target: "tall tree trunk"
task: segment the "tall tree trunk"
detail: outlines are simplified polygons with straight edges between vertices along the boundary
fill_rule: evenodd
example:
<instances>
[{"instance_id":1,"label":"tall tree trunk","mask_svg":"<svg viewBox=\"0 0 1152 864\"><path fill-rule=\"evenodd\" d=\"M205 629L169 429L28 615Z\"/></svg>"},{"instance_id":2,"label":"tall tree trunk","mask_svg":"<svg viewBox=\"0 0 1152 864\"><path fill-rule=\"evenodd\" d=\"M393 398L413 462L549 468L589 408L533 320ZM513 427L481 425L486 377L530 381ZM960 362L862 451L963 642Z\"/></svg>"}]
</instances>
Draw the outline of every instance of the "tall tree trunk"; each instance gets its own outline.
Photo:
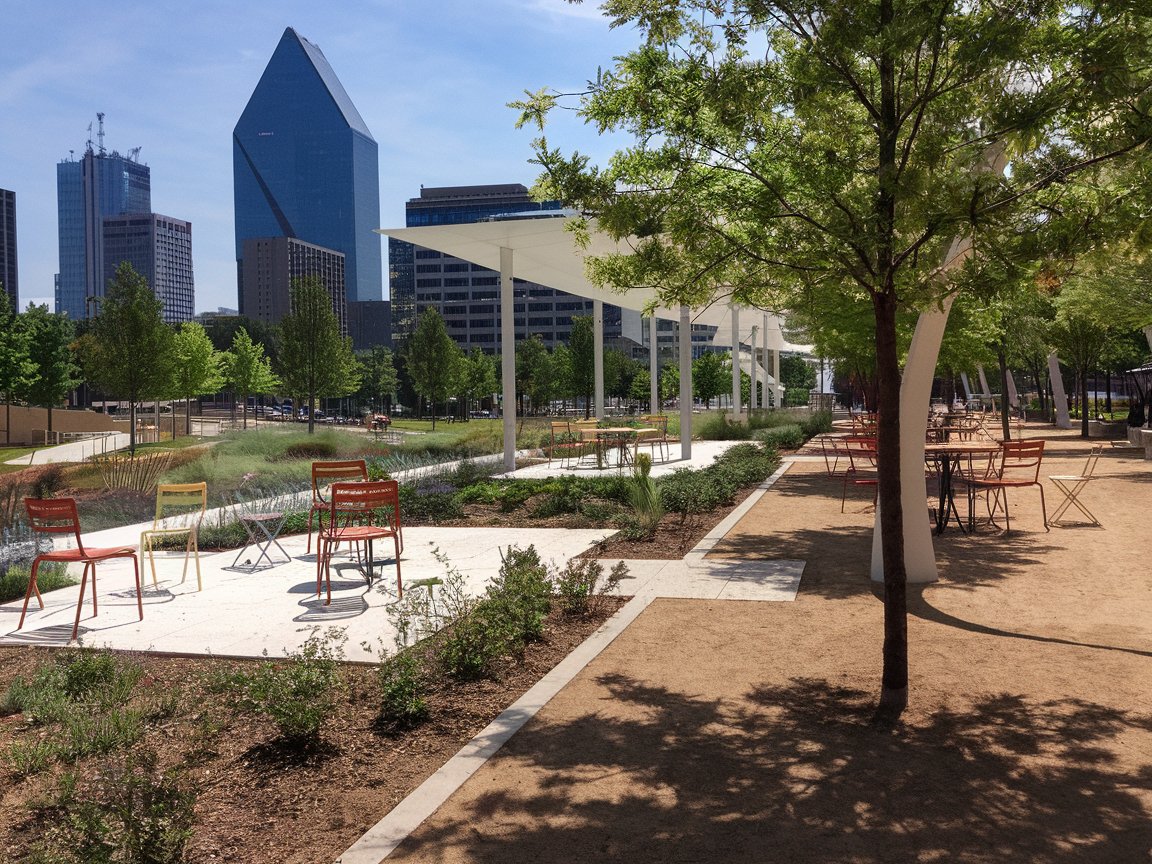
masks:
<instances>
[{"instance_id":1,"label":"tall tree trunk","mask_svg":"<svg viewBox=\"0 0 1152 864\"><path fill-rule=\"evenodd\" d=\"M1111 381L1112 376L1109 368L1105 373L1105 412L1109 415L1109 419L1111 420L1113 411L1111 395L1111 390L1112 386Z\"/></svg>"},{"instance_id":2,"label":"tall tree trunk","mask_svg":"<svg viewBox=\"0 0 1152 864\"><path fill-rule=\"evenodd\" d=\"M1008 376L1006 361L1006 345L1002 337L997 350L997 358L999 367L1001 396L1001 421L1003 440L1011 440L1010 419L1010 409L1007 398L1008 390L1007 380Z\"/></svg>"}]
</instances>

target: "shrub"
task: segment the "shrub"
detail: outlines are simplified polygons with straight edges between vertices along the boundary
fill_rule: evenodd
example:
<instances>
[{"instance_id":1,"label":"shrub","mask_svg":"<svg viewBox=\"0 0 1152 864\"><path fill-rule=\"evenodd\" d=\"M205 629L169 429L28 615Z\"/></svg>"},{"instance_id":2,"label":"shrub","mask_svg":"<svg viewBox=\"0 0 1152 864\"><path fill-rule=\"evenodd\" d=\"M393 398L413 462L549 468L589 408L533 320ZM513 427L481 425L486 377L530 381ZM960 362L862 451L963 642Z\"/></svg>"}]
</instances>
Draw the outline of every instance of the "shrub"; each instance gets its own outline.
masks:
<instances>
[{"instance_id":1,"label":"shrub","mask_svg":"<svg viewBox=\"0 0 1152 864\"><path fill-rule=\"evenodd\" d=\"M382 662L379 668L379 680L381 688L381 703L380 720L398 729L410 729L427 718L430 709L424 695L426 683L420 658L410 651L405 651Z\"/></svg>"},{"instance_id":2,"label":"shrub","mask_svg":"<svg viewBox=\"0 0 1152 864\"><path fill-rule=\"evenodd\" d=\"M809 439L821 434L827 434L831 432L833 427L833 419L831 411L817 411L809 414L810 415L801 421L801 426L804 431L805 436Z\"/></svg>"},{"instance_id":3,"label":"shrub","mask_svg":"<svg viewBox=\"0 0 1152 864\"><path fill-rule=\"evenodd\" d=\"M738 422L732 422L722 416L710 416L699 425L697 432L697 437L703 440L745 440L749 438L751 431L748 426Z\"/></svg>"},{"instance_id":4,"label":"shrub","mask_svg":"<svg viewBox=\"0 0 1152 864\"><path fill-rule=\"evenodd\" d=\"M0 603L24 597L30 577L30 566L14 564L6 567L0 562ZM52 562L44 562L39 568L37 578L37 588L42 593L77 584L77 580L68 575L66 567Z\"/></svg>"},{"instance_id":5,"label":"shrub","mask_svg":"<svg viewBox=\"0 0 1152 864\"><path fill-rule=\"evenodd\" d=\"M495 606L495 612L506 619L514 642L521 643L539 640L542 636L544 621L550 609L552 586L547 570L534 547L530 545L526 550L513 547L501 553L502 561L499 573L487 590L487 597Z\"/></svg>"},{"instance_id":6,"label":"shrub","mask_svg":"<svg viewBox=\"0 0 1152 864\"><path fill-rule=\"evenodd\" d=\"M799 449L808 438L800 425L790 424L771 428L758 430L753 434L757 440L781 449L793 450Z\"/></svg>"},{"instance_id":7,"label":"shrub","mask_svg":"<svg viewBox=\"0 0 1152 864\"><path fill-rule=\"evenodd\" d=\"M779 468L781 461L776 449L770 445L748 443L735 445L716 458L714 465L707 469L722 472L732 479L738 487L742 487L759 484Z\"/></svg>"},{"instance_id":8,"label":"shrub","mask_svg":"<svg viewBox=\"0 0 1152 864\"><path fill-rule=\"evenodd\" d=\"M154 753L146 752L99 772L82 792L73 777L66 778L54 802L55 808L61 815L38 850L39 860L64 864L88 864L92 862L122 862L126 864L176 864L185 860L185 846L194 833L196 791L176 772L160 773Z\"/></svg>"},{"instance_id":9,"label":"shrub","mask_svg":"<svg viewBox=\"0 0 1152 864\"><path fill-rule=\"evenodd\" d=\"M628 571L623 561L618 562L605 579L602 565L597 561L590 559L573 559L555 575L554 580L559 606L566 615L581 615L598 611L605 595L615 590Z\"/></svg>"},{"instance_id":10,"label":"shrub","mask_svg":"<svg viewBox=\"0 0 1152 864\"><path fill-rule=\"evenodd\" d=\"M465 612L444 629L438 648L438 656L444 672L451 677L463 681L476 680L488 676L495 661L508 653L513 644L511 629L507 619L489 598L482 598L469 605Z\"/></svg>"},{"instance_id":11,"label":"shrub","mask_svg":"<svg viewBox=\"0 0 1152 864\"><path fill-rule=\"evenodd\" d=\"M639 454L631 480L630 496L634 518L642 536L651 537L655 532L664 512L655 483L650 475L652 462L650 454Z\"/></svg>"},{"instance_id":12,"label":"shrub","mask_svg":"<svg viewBox=\"0 0 1152 864\"><path fill-rule=\"evenodd\" d=\"M237 706L240 710L264 715L274 723L283 739L289 742L309 745L318 741L325 722L334 708L333 692L340 683L339 664L342 654L343 634L335 629L322 636L314 631L297 653L290 655L284 663L264 663L253 673L235 671L214 677L212 685L217 691L232 692L237 698Z\"/></svg>"},{"instance_id":13,"label":"shrub","mask_svg":"<svg viewBox=\"0 0 1152 864\"><path fill-rule=\"evenodd\" d=\"M445 484L437 485L428 484L418 486L400 485L400 501L403 524L412 521L421 521L436 522L459 518L464 514L462 508L456 497L455 488Z\"/></svg>"},{"instance_id":14,"label":"shrub","mask_svg":"<svg viewBox=\"0 0 1152 864\"><path fill-rule=\"evenodd\" d=\"M315 440L295 443L284 449L282 457L270 455L266 457L271 461L277 461L281 458L292 459L324 459L336 456L338 451L334 442L323 440Z\"/></svg>"},{"instance_id":15,"label":"shrub","mask_svg":"<svg viewBox=\"0 0 1152 864\"><path fill-rule=\"evenodd\" d=\"M29 492L31 497L41 499L51 497L66 486L64 471L58 463L51 463L39 471L31 482Z\"/></svg>"},{"instance_id":16,"label":"shrub","mask_svg":"<svg viewBox=\"0 0 1152 864\"><path fill-rule=\"evenodd\" d=\"M666 511L687 514L707 512L729 503L733 498L739 485L731 478L710 469L696 470L681 468L662 478L657 486L662 506Z\"/></svg>"}]
</instances>

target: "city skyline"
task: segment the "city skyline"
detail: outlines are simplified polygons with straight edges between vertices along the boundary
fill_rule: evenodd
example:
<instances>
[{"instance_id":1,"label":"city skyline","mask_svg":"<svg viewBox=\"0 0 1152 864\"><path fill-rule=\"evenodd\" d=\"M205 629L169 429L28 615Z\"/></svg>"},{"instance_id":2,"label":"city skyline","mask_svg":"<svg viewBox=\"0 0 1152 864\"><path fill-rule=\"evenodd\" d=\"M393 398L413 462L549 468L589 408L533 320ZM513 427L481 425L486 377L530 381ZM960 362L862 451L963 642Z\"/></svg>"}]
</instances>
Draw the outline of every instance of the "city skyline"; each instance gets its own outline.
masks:
<instances>
[{"instance_id":1,"label":"city skyline","mask_svg":"<svg viewBox=\"0 0 1152 864\"><path fill-rule=\"evenodd\" d=\"M404 204L418 187L535 181L538 169L529 163L533 131L514 129L515 112L505 106L528 89L582 90L588 78L634 42L629 30L612 31L593 5L571 5L561 0L494 0L481 6L449 0L423 8L411 3L362 0L323 10L301 2L249 4L239 8L212 1L190 7L166 2L100 8L67 1L50 7L19 1L7 17L10 49L0 63L0 103L8 128L0 138L0 187L16 191L19 207L20 305L52 301L52 278L59 270L56 219L55 169L59 160L81 156L98 112L105 113L106 135L122 149L141 147L140 161L155 170L152 210L177 214L196 225L196 309L237 306L231 132L285 27L292 26L323 50L380 145L381 228L404 225ZM566 149L577 149L601 163L622 141L600 137L563 111L549 138Z\"/></svg>"}]
</instances>

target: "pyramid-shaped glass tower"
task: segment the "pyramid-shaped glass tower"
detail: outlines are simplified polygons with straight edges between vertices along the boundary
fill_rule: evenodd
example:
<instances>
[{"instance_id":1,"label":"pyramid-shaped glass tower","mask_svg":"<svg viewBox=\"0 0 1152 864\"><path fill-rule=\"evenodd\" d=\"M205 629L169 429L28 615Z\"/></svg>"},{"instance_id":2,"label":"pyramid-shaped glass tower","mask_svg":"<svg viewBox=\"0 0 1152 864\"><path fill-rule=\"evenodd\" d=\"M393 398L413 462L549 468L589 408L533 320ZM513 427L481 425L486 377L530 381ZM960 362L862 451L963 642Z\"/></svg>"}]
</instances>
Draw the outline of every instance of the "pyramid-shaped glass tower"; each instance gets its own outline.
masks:
<instances>
[{"instance_id":1,"label":"pyramid-shaped glass tower","mask_svg":"<svg viewBox=\"0 0 1152 864\"><path fill-rule=\"evenodd\" d=\"M239 262L245 238L291 237L344 253L347 300L378 300L382 299L381 243L374 231L380 224L378 146L319 47L287 28L235 128L233 138L236 247Z\"/></svg>"}]
</instances>

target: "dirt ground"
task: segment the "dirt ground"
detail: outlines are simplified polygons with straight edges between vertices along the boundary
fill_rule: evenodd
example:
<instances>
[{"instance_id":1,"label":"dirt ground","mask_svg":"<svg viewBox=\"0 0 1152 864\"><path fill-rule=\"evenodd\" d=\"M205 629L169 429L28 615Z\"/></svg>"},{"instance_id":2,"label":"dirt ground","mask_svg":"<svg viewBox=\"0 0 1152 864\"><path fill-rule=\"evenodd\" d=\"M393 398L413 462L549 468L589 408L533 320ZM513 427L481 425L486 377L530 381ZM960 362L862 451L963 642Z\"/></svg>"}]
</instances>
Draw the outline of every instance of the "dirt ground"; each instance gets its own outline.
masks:
<instances>
[{"instance_id":1,"label":"dirt ground","mask_svg":"<svg viewBox=\"0 0 1152 864\"><path fill-rule=\"evenodd\" d=\"M984 526L971 536L952 528L936 541L940 580L909 590L910 705L897 729L884 732L870 725L881 670L882 608L868 575L873 518L867 489L849 490L847 513L839 513L840 484L814 462L796 464L719 545L714 555L805 559L806 567L796 603L658 600L394 853L389 862L735 862L1095 862L1117 864L1152 861L1152 466L1135 451L1105 450L1095 480L1081 496L1104 526L1043 529L1036 489L1011 492L1012 533ZM1038 426L1029 433L1050 438L1041 475L1076 473L1086 454L1086 442ZM1060 495L1045 479L1050 514Z\"/></svg>"}]
</instances>

